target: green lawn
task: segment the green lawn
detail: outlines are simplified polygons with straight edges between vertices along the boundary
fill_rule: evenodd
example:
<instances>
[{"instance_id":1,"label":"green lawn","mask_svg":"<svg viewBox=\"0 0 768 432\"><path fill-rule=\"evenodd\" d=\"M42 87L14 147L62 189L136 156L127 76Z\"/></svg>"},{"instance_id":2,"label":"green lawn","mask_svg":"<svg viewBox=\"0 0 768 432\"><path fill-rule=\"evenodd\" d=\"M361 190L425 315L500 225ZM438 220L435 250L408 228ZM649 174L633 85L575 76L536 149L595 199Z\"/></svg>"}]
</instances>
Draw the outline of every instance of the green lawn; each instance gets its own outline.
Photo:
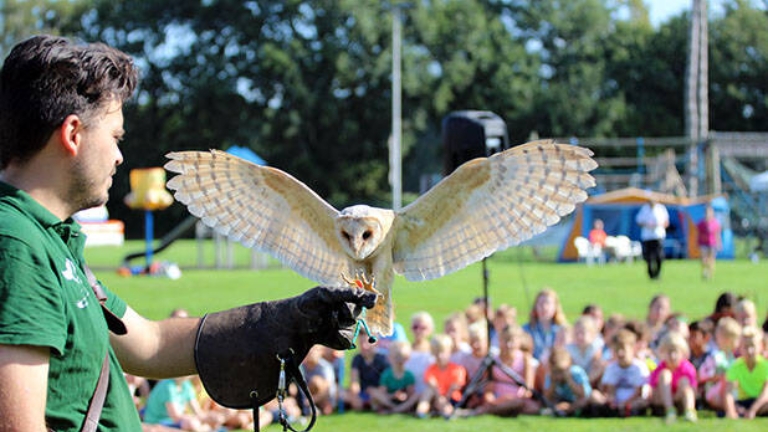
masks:
<instances>
[{"instance_id":1,"label":"green lawn","mask_svg":"<svg viewBox=\"0 0 768 432\"><path fill-rule=\"evenodd\" d=\"M517 307L519 321L525 323L532 299L542 287L552 287L559 293L566 315L572 320L587 303L598 303L606 313L621 313L630 318L643 318L649 301L657 292L671 296L673 310L685 313L692 320L710 313L719 294L727 290L748 296L755 301L762 319L767 309L768 294L767 261L753 263L745 259L718 262L715 281L702 281L697 260L666 260L660 281L650 281L645 274L642 262L589 267L582 264L558 264L549 260L541 261L527 248L514 248L493 256L487 262L490 298L493 304L507 303ZM158 261L170 261L180 264L184 275L178 280L148 276L121 277L116 271L126 253L143 250L143 242L128 242L123 248L107 247L86 249L86 257L100 279L141 314L153 318L164 318L176 307L186 308L193 314L201 314L253 302L295 295L315 284L274 263L266 270L255 271L245 268L249 260L249 252L238 246L234 247L236 270L196 269L197 251L194 241L179 241L154 259ZM399 430L412 431L475 430L498 430L505 428L556 431L641 431L654 429L712 431L731 430L748 431L767 430L768 420L730 422L706 417L695 425L680 423L667 428L657 419L593 420L528 417L511 420L488 417L457 420L449 422L442 420L418 420L400 416L379 416L367 414L345 414L321 418L316 427L317 431ZM439 329L443 319L452 312L463 309L483 291L482 267L479 263L454 274L430 282L412 283L398 276L395 283L394 299L398 320L407 325L410 314L425 309L433 314ZM211 266L213 245L207 244L203 253ZM554 256L553 251L543 251L546 258Z\"/></svg>"}]
</instances>

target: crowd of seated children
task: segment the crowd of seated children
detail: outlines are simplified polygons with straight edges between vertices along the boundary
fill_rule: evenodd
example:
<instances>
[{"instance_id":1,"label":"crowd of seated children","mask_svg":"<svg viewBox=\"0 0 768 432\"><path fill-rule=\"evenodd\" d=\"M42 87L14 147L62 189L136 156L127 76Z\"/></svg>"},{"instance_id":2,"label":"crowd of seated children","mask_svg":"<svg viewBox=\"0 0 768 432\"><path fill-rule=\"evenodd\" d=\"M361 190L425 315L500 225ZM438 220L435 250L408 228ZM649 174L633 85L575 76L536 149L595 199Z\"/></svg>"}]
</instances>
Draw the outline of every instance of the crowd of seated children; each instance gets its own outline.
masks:
<instances>
[{"instance_id":1,"label":"crowd of seated children","mask_svg":"<svg viewBox=\"0 0 768 432\"><path fill-rule=\"evenodd\" d=\"M350 410L372 410L381 414L405 414L419 417L440 416L447 418L483 415L511 416L549 413L574 416L638 416L652 413L671 423L679 417L691 422L697 421L700 410L711 410L715 415L733 418L751 418L768 415L768 366L765 333L759 326L755 302L725 292L719 296L712 313L688 325L686 316L672 311L669 297L660 293L650 301L645 319L629 319L613 312L602 325L602 309L594 304L588 305L570 328L555 291L546 287L536 295L526 324L518 325L512 306L498 306L489 322L483 308L476 301L463 311L452 313L444 320L444 333L434 334L434 318L426 311L417 312L410 319L411 340L389 340L385 351L362 336L356 341L358 348L349 364L344 361L344 353L319 346L312 349L301 366L321 414ZM248 429L255 423L250 410L231 410L218 406L208 398L198 378L159 381L147 395L147 381L129 376L147 431ZM282 406L291 422L306 422L307 401L299 399L295 390ZM264 427L278 416L276 401L272 401L259 410L259 423ZM473 376L482 378L472 395L464 392ZM490 322L495 327L496 347L488 339ZM768 316L762 326L768 328Z\"/></svg>"}]
</instances>

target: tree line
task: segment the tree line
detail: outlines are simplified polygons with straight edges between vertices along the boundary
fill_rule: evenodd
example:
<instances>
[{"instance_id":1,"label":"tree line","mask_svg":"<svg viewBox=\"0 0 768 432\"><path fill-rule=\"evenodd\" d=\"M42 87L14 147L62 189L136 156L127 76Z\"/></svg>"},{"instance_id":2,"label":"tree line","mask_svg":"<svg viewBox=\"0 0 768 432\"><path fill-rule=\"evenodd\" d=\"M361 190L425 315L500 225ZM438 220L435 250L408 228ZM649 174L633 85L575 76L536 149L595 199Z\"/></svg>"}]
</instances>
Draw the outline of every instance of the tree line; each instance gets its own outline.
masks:
<instances>
[{"instance_id":1,"label":"tree line","mask_svg":"<svg viewBox=\"0 0 768 432\"><path fill-rule=\"evenodd\" d=\"M441 120L453 110L476 109L494 111L506 121L512 144L525 142L532 136L625 137L681 136L684 130L683 100L689 18L687 11L654 27L642 0L433 0L414 1L344 0L89 0L8 0L0 2L3 58L12 44L34 33L49 32L110 44L133 55L141 69L142 79L136 98L124 108L127 134L124 144L125 163L116 177L109 208L112 216L125 221L129 236L141 236L142 216L121 203L128 190L128 171L136 167L161 166L168 151L246 146L273 165L299 178L338 208L356 202L387 206L390 202L388 145L391 123L392 21L395 7L402 9L403 179L407 198L417 193L421 174L442 172ZM762 131L768 124L768 18L765 1L729 0L709 18L710 128L722 131ZM158 233L164 232L184 218L185 210L177 204L157 218Z\"/></svg>"}]
</instances>

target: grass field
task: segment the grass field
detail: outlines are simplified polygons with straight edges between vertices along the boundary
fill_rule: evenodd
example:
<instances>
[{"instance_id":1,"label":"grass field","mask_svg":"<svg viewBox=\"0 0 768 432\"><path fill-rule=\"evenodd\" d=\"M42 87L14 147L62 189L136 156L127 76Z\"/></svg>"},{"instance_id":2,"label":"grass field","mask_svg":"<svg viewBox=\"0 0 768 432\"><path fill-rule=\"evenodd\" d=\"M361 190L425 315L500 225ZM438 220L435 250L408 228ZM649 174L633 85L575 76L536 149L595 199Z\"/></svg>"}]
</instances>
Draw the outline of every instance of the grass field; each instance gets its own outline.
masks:
<instances>
[{"instance_id":1,"label":"grass field","mask_svg":"<svg viewBox=\"0 0 768 432\"><path fill-rule=\"evenodd\" d=\"M660 292L670 296L673 310L684 313L692 320L710 313L719 294L727 290L750 297L755 301L762 320L768 308L768 260L755 263L745 259L718 262L716 278L710 282L701 280L699 262L692 260L665 260L660 281L649 281L642 262L589 267L582 264L558 264L549 259L542 261L531 253L530 248L514 248L490 257L487 262L489 292L492 304L507 303L517 308L519 322L525 322L534 296L543 287L553 287L560 296L566 315L572 320L587 303L596 303L603 307L606 314L619 313L631 318L644 318L651 297ZM238 246L234 247L236 270L196 269L197 251L194 241L179 241L154 259L175 262L182 268L183 276L177 280L146 276L122 277L115 272L125 254L142 250L143 242L129 242L123 247L102 247L86 249L86 257L99 278L143 315L155 319L165 318L175 307L182 307L197 315L248 303L296 295L315 284L276 264L265 270L255 271L244 268L249 261L249 252ZM695 425L681 423L665 427L659 419L595 420L525 417L512 420L488 417L465 419L448 422L441 420L419 420L397 416L378 416L366 414L343 414L320 419L315 430L320 431L394 430L421 431L499 430L504 429L563 431L645 431L663 427L668 430L727 431L755 431L768 429L768 420L734 422L705 417ZM429 311L435 318L438 329L445 317L455 311L462 310L483 292L482 267L480 263L435 281L412 283L399 276L395 280L394 297L398 321L407 325L410 315L419 310ZM211 264L212 246L207 245L204 254ZM555 256L551 251L544 251L544 257Z\"/></svg>"}]
</instances>

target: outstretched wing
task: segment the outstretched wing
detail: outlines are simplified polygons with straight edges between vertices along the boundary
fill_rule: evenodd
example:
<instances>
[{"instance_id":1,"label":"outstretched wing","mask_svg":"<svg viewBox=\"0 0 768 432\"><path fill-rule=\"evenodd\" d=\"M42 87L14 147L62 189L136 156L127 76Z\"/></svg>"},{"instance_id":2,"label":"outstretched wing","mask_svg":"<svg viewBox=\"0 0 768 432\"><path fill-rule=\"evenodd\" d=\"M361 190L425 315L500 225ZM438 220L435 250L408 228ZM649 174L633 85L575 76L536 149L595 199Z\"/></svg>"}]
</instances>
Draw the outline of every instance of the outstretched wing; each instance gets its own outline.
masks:
<instances>
[{"instance_id":1,"label":"outstretched wing","mask_svg":"<svg viewBox=\"0 0 768 432\"><path fill-rule=\"evenodd\" d=\"M334 219L338 212L305 185L288 174L275 168L258 165L221 151L213 150L209 152L190 151L169 153L165 156L171 160L165 166L166 170L180 174L167 181L168 188L175 191L175 198L187 206L191 214L201 218L204 223L233 240L238 241L247 247L267 252L301 275L326 285L340 285L340 273L353 274L353 269L335 236Z\"/></svg>"},{"instance_id":2,"label":"outstretched wing","mask_svg":"<svg viewBox=\"0 0 768 432\"><path fill-rule=\"evenodd\" d=\"M467 162L429 191L399 213L396 220L396 235L393 256L395 270L410 280L433 279L463 268L498 251L519 243L541 232L575 209L576 204L588 198L585 189L595 185L594 179L588 172L597 167L589 149L541 140L517 146L487 158L480 158Z\"/></svg>"}]
</instances>

